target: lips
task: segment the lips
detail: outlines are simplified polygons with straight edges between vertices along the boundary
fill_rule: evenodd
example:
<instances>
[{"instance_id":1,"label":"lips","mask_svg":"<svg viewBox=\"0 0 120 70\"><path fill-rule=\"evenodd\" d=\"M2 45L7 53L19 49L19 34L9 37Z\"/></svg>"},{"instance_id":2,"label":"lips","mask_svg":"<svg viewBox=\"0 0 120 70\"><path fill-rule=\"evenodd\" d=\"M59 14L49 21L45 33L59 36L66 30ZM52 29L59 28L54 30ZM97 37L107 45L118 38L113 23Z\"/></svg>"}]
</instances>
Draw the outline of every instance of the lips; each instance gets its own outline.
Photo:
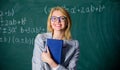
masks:
<instances>
[{"instance_id":1,"label":"lips","mask_svg":"<svg viewBox=\"0 0 120 70\"><path fill-rule=\"evenodd\" d=\"M62 26L60 25L54 25L54 26L57 30L62 28Z\"/></svg>"},{"instance_id":2,"label":"lips","mask_svg":"<svg viewBox=\"0 0 120 70\"><path fill-rule=\"evenodd\" d=\"M52 26L53 29L55 30L59 30L63 29L63 25L60 23L55 23L57 24L53 23Z\"/></svg>"},{"instance_id":3,"label":"lips","mask_svg":"<svg viewBox=\"0 0 120 70\"><path fill-rule=\"evenodd\" d=\"M56 27L60 27L62 25L55 25Z\"/></svg>"}]
</instances>

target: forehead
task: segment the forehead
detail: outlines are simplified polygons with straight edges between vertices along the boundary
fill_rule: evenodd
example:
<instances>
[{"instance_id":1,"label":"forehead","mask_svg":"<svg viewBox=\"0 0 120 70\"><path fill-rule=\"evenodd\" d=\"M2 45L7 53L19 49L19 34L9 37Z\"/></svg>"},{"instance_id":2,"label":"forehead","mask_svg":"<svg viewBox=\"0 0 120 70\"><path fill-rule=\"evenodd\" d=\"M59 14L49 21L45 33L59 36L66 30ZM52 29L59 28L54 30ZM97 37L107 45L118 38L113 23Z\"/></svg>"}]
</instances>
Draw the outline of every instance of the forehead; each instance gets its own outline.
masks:
<instances>
[{"instance_id":1,"label":"forehead","mask_svg":"<svg viewBox=\"0 0 120 70\"><path fill-rule=\"evenodd\" d=\"M64 16L64 15L61 11L57 10L55 10L54 12L53 10L52 16Z\"/></svg>"}]
</instances>

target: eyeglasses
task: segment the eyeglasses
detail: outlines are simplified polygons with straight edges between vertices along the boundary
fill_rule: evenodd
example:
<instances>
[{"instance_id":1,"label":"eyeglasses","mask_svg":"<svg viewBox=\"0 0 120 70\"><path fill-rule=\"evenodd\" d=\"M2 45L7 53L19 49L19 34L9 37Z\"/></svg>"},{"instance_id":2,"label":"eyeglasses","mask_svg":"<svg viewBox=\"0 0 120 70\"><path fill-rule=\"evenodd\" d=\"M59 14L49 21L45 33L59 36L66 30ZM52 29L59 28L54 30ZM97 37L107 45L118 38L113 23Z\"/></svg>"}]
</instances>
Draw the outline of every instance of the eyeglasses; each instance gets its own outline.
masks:
<instances>
[{"instance_id":1,"label":"eyeglasses","mask_svg":"<svg viewBox=\"0 0 120 70\"><path fill-rule=\"evenodd\" d=\"M57 16L53 16L50 18L52 22L56 22L57 21L61 22L65 22L66 18L65 16L55 17Z\"/></svg>"}]
</instances>

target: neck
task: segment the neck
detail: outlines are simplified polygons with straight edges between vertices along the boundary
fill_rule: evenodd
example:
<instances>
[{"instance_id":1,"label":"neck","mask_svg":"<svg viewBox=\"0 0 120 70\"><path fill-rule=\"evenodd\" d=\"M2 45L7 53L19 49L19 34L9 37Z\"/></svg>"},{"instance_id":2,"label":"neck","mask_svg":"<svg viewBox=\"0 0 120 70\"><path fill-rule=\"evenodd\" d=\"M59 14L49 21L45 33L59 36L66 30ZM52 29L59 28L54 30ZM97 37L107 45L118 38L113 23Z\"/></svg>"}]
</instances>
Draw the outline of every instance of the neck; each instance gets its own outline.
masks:
<instances>
[{"instance_id":1,"label":"neck","mask_svg":"<svg viewBox=\"0 0 120 70\"><path fill-rule=\"evenodd\" d=\"M54 32L53 37L53 39L63 39L64 37L64 32Z\"/></svg>"}]
</instances>

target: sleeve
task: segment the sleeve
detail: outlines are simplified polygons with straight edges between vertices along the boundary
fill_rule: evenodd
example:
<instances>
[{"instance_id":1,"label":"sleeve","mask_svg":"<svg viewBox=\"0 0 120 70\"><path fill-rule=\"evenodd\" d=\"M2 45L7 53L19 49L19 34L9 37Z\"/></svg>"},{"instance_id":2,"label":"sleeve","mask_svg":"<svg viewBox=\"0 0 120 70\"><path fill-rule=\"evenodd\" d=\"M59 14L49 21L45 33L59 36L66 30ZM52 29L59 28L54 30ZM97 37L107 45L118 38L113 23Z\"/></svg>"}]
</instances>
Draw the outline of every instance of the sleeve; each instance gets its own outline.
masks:
<instances>
[{"instance_id":1,"label":"sleeve","mask_svg":"<svg viewBox=\"0 0 120 70\"><path fill-rule=\"evenodd\" d=\"M67 68L63 67L65 66L59 65L59 68L56 70L76 70L77 69L76 66L77 62L79 58L79 43L76 39L75 44L76 45L72 47L76 47L75 53L74 54L72 58L69 63L68 67Z\"/></svg>"},{"instance_id":2,"label":"sleeve","mask_svg":"<svg viewBox=\"0 0 120 70\"><path fill-rule=\"evenodd\" d=\"M37 35L35 39L33 52L32 63L32 70L44 70L42 69L43 67L43 63L40 57L40 56L42 52L43 49L44 51L44 43L41 38L42 38L40 34L38 35Z\"/></svg>"},{"instance_id":3,"label":"sleeve","mask_svg":"<svg viewBox=\"0 0 120 70\"><path fill-rule=\"evenodd\" d=\"M58 66L54 68L51 69L53 70L57 70L59 67L59 63Z\"/></svg>"}]
</instances>

